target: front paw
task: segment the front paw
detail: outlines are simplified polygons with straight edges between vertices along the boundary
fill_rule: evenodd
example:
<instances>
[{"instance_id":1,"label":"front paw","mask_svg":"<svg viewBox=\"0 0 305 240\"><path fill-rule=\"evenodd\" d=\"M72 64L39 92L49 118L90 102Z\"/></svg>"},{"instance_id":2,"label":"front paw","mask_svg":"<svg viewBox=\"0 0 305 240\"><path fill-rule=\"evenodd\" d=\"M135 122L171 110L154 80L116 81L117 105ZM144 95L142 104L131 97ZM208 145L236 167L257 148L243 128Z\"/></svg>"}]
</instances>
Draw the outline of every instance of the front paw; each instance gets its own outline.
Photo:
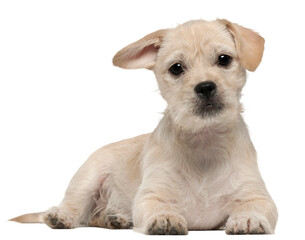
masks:
<instances>
[{"instance_id":1,"label":"front paw","mask_svg":"<svg viewBox=\"0 0 305 240\"><path fill-rule=\"evenodd\" d=\"M171 214L163 214L157 216L150 219L146 232L147 234L154 235L187 235L188 233L186 222L183 218L177 215Z\"/></svg>"},{"instance_id":2,"label":"front paw","mask_svg":"<svg viewBox=\"0 0 305 240\"><path fill-rule=\"evenodd\" d=\"M268 224L264 223L266 222L261 220L254 216L247 216L243 215L241 216L230 216L228 220L227 221L225 229L227 235L228 234L266 234L271 233L269 229Z\"/></svg>"}]
</instances>

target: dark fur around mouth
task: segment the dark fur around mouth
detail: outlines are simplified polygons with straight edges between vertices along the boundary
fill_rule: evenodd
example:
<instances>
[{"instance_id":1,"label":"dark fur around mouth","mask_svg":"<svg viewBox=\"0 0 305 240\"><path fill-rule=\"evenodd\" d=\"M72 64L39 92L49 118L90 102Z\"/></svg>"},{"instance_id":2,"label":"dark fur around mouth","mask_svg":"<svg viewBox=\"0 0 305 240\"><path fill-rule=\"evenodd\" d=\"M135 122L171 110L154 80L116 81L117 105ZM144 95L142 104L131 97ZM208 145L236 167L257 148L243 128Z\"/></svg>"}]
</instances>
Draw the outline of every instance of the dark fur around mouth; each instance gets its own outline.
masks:
<instances>
[{"instance_id":1,"label":"dark fur around mouth","mask_svg":"<svg viewBox=\"0 0 305 240\"><path fill-rule=\"evenodd\" d=\"M198 99L198 98L193 101L194 107L194 113L199 116L204 117L212 117L218 114L224 107L224 105L220 97L215 96L215 97L208 99Z\"/></svg>"}]
</instances>

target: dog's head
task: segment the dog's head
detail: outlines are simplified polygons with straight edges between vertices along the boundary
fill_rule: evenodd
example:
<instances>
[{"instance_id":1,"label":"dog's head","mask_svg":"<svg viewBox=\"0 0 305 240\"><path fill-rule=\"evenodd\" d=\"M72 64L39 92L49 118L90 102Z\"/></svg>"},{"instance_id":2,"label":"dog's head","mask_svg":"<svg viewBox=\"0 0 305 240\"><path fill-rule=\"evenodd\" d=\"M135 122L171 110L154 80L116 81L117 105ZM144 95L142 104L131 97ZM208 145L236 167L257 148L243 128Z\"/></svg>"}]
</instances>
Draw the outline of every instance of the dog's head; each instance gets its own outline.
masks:
<instances>
[{"instance_id":1,"label":"dog's head","mask_svg":"<svg viewBox=\"0 0 305 240\"><path fill-rule=\"evenodd\" d=\"M227 124L235 120L241 111L240 96L241 91L246 81L246 69L253 72L257 68L262 58L264 46L264 39L251 30L225 20L218 20L210 22L199 20L185 23L174 29L166 29L157 31L148 35L136 42L129 45L117 53L113 60L114 65L124 68L145 68L153 70L157 79L161 93L168 104L168 112L175 124L183 128L196 130L208 124L222 123Z\"/></svg>"}]
</instances>

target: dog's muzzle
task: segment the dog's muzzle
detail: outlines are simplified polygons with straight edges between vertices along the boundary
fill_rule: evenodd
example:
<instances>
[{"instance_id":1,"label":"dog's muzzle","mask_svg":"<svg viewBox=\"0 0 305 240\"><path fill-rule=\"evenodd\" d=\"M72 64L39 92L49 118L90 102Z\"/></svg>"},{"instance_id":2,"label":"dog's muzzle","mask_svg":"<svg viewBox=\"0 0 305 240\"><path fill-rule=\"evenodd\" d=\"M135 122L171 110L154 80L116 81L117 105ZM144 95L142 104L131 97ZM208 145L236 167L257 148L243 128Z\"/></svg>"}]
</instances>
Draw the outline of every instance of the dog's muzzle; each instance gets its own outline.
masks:
<instances>
[{"instance_id":1,"label":"dog's muzzle","mask_svg":"<svg viewBox=\"0 0 305 240\"><path fill-rule=\"evenodd\" d=\"M218 93L217 91L217 87L215 83L211 81L207 81L199 83L195 86L194 90L197 97L196 101L195 102L196 106L195 109L195 113L198 115L205 116L209 116L214 115L221 111L224 105L221 100L221 98Z\"/></svg>"}]
</instances>

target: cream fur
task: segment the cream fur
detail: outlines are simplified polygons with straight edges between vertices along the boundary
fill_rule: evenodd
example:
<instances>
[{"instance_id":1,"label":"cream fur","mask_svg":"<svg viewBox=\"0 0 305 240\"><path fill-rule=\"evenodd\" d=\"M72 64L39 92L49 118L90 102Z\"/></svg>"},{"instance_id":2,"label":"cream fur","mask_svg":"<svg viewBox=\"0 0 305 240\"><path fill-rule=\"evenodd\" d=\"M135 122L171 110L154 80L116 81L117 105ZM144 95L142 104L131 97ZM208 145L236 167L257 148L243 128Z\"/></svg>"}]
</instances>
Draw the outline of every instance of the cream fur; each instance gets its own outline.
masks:
<instances>
[{"instance_id":1,"label":"cream fur","mask_svg":"<svg viewBox=\"0 0 305 240\"><path fill-rule=\"evenodd\" d=\"M276 206L267 191L258 169L256 159L256 153L249 136L247 128L241 116L242 107L239 100L242 89L246 82L246 69L254 71L261 61L264 45L264 39L251 30L224 20L218 20L210 22L200 20L185 23L174 29L160 30L145 37L121 50L113 59L115 65L126 68L145 68L152 69L156 76L161 93L168 105L163 118L154 132L108 145L93 153L71 180L64 199L60 205L32 218L27 215L12 220L23 222L41 219L52 228L73 228L81 226L95 226L111 228L131 228L133 225L135 230L147 234L187 234L187 230L203 230L224 228L228 234L249 233L274 233L277 217ZM196 98L194 87L199 83L207 80L215 82L217 86L217 93L224 104L223 110L212 116L204 117L194 113ZM215 62L220 54L227 54L233 57L233 61L228 68L219 67ZM176 78L167 71L173 63L182 63L185 70L182 76Z\"/></svg>"}]
</instances>

